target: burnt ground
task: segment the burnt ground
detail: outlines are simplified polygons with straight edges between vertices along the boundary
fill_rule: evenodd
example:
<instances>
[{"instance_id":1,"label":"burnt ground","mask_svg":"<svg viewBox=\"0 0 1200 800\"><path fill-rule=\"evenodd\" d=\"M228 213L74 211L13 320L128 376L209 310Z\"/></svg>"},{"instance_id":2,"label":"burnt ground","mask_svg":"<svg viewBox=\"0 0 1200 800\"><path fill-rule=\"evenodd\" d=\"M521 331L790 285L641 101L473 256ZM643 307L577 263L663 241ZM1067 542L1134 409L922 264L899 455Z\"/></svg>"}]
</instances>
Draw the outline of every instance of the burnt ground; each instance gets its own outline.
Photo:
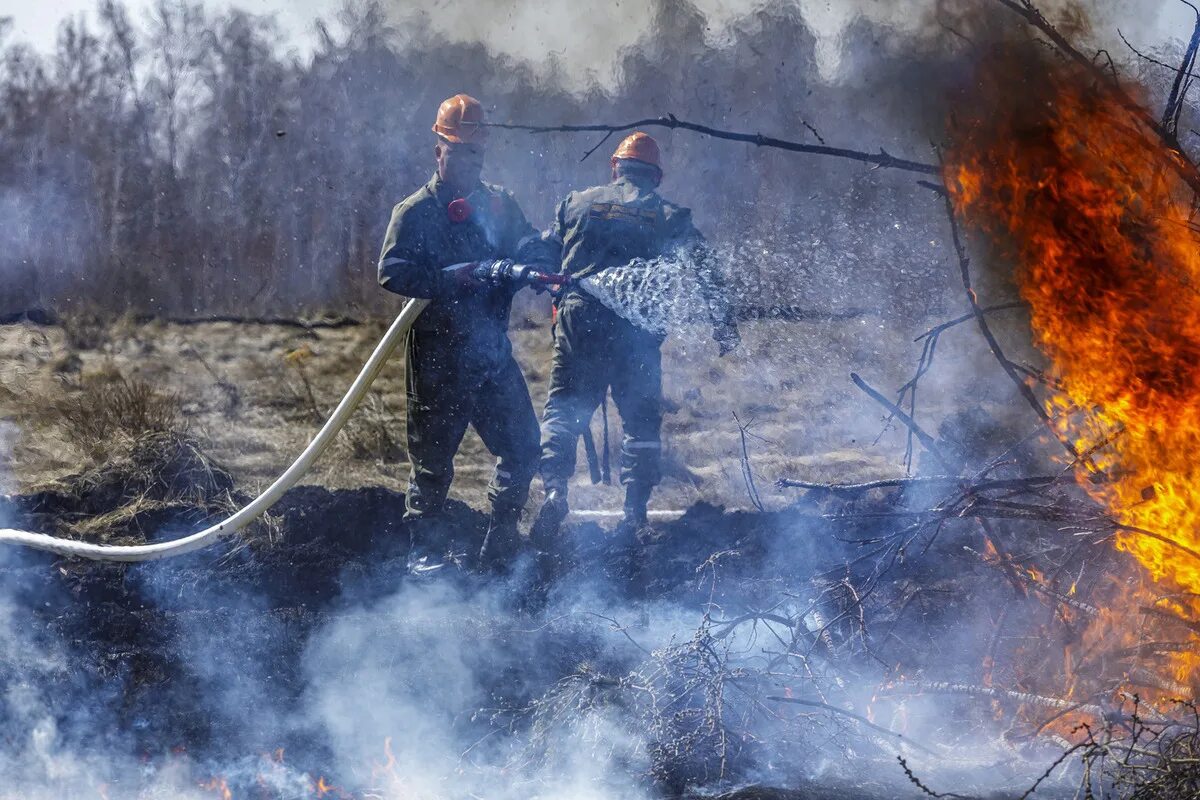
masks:
<instances>
[{"instance_id":1,"label":"burnt ground","mask_svg":"<svg viewBox=\"0 0 1200 800\"><path fill-rule=\"evenodd\" d=\"M0 572L30 636L67 644L71 666L41 690L69 705L84 694L103 708L104 716L150 762L166 753L184 751L201 763L224 764L244 755L287 749L288 758L315 772L327 772L331 757L319 733L281 734L269 725L256 729L244 712L211 703L213 674L230 693L243 679L273 715L304 703L307 677L300 668L310 637L336 619L365 613L354 599L394 592L402 585L405 531L398 522L404 497L387 489L333 490L310 486L291 492L279 506L274 533L249 544L230 541L189 557L138 565L79 563L31 552L13 555ZM562 620L558 593L583 582L603 585L610 607L632 609L649 602L698 609L709 603L750 602L778 572L778 558L787 552L814 573L845 560L849 546L830 547L820 506L809 504L767 514L731 513L700 503L679 519L658 526L659 537L632 561L604 529L589 523L569 530L573 563L538 590L536 578L497 579L463 571L442 579L467 595L503 585L502 618L463 620L467 635L479 637L478 647L500 651L494 682L488 687L493 713L459 723L481 735L498 724L495 709L515 715L552 687L556 678L586 670L629 669L629 648L613 647L614 633L598 634ZM831 777L806 785L791 773L790 789L747 789L721 796L749 798L880 798L906 795L889 779ZM16 525L39 529L67 510L68 497L43 494L9 497L4 512ZM453 510L457 550L476 547L485 530L483 516L458 503ZM187 641L199 627L213 634L202 670L187 661ZM931 641L954 623L960 610L952 600L924 622ZM932 584L948 576L943 551L920 563L919 579ZM526 672L521 663L531 636L541 668ZM658 791L669 797L687 786L657 774ZM406 619L384 621L383 630L403 640ZM703 579L716 553L725 554L710 582ZM745 752L747 783L759 754ZM635 638L643 636L636 622L630 624ZM51 709L69 719L69 707ZM227 642L215 634L230 631ZM258 680L266 669L270 682Z\"/></svg>"},{"instance_id":2,"label":"burnt ground","mask_svg":"<svg viewBox=\"0 0 1200 800\"><path fill-rule=\"evenodd\" d=\"M340 775L342 786L370 787L373 775L345 775L343 742L319 724L289 718L313 705L314 651L330 661L322 638L347 628L369 631L339 654L342 680L357 681L357 657L423 685L447 640L455 642L452 661L469 663L483 696L439 696L420 712L444 715L455 740L473 741L500 734L524 764L554 755L553 732L598 704L620 709L647 748L614 761L640 785L664 795L763 783L792 788L737 797L858 798L917 796L896 765L897 748L849 717L763 710L765 723L711 721L712 692L678 676L699 669L687 642L734 642L720 622L789 604L790 635L810 649L804 678L754 673L759 696L817 689L837 707L864 712L871 699L856 692L905 675L947 679L979 674L979 646L962 647L996 573L962 556L965 533L950 526L914 558L899 560L874 598L872 625L889 633L877 652L863 653L866 632L836 587L871 585L877 564L860 557L875 524L836 525L822 515L859 507L889 513L907 500L885 491L854 499L773 490L775 477L852 481L897 475L904 440L893 431L875 444L879 414L844 385L846 364L884 363L898 376L907 373L908 332L864 349L856 322L753 324L745 327L745 358L716 361L709 343L673 341L666 358L668 475L654 505L685 510L632 557L600 524L569 525L570 561L549 576L524 559L506 579L461 571L439 579L455 612L449 619L380 605L377 599L404 595L402 376L397 364L386 372L357 424L316 472L246 534L189 557L131 566L69 562L36 552L6 552L0 577L26 645L64 653L58 668L33 672L39 697L71 750L104 753L97 730L149 764L177 752L221 775L238 759L282 749L307 773ZM0 328L0 413L8 422L8 491L0 517L16 527L113 542L171 538L239 505L287 464L331 407L382 330L381 325L179 324L77 320L61 327L25 323ZM935 744L941 786L960 786L965 769L979 785L1022 784L1021 753L966 759L971 737L996 711L969 701L938 700L937 711L911 734ZM460 454L451 532L457 551L474 552L483 533L482 495L491 464L472 433ZM539 407L548 371L545 331L533 321L515 327L514 342ZM736 414L753 425L746 446L766 511L748 513ZM576 477L575 506L618 508L619 490ZM699 671L722 682L768 648L752 637L747 648ZM627 694L647 673L682 706L670 713ZM947 421L962 404L953 392L933 393L924 412ZM708 731L727 728L738 740L715 763ZM0 663L10 686L28 679L29 665L11 655ZM106 797L138 796L109 786Z\"/></svg>"}]
</instances>

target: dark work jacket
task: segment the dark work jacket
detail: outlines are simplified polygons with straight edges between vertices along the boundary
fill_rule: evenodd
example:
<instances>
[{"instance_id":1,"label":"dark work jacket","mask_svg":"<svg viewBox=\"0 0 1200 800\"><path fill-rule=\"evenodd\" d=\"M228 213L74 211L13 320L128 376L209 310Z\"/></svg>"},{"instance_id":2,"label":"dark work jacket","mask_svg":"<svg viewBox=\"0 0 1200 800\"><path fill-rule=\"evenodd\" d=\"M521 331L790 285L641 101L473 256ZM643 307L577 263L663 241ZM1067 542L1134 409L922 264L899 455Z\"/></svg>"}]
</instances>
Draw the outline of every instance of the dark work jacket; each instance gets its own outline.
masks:
<instances>
[{"instance_id":1,"label":"dark work jacket","mask_svg":"<svg viewBox=\"0 0 1200 800\"><path fill-rule=\"evenodd\" d=\"M704 239L693 224L690 210L667 201L651 188L640 187L628 178L620 178L611 183L568 194L558 208L555 221L547 238L560 244L562 271L578 278L583 278L610 267L624 266L636 259L651 259L680 249L701 246Z\"/></svg>"},{"instance_id":2,"label":"dark work jacket","mask_svg":"<svg viewBox=\"0 0 1200 800\"><path fill-rule=\"evenodd\" d=\"M407 297L432 299L414 325L414 332L422 334L423 348L434 347L457 367L471 372L492 373L512 355L507 330L514 287L504 286L466 290L444 268L458 263L507 258L531 264L544 264L546 247L509 191L481 182L466 198L472 210L468 220L453 222L447 208L457 197L448 192L437 175L393 209L378 266L379 282L385 289Z\"/></svg>"},{"instance_id":3,"label":"dark work jacket","mask_svg":"<svg viewBox=\"0 0 1200 800\"><path fill-rule=\"evenodd\" d=\"M568 194L558 207L555 220L543 240L559 249L562 272L583 279L607 268L624 266L635 260L677 257L687 260L696 270L696 278L707 300L715 331L736 331L732 309L722 280L702 235L694 226L690 209L667 201L652 188L622 176L610 183ZM592 301L583 291L573 290L570 294Z\"/></svg>"}]
</instances>

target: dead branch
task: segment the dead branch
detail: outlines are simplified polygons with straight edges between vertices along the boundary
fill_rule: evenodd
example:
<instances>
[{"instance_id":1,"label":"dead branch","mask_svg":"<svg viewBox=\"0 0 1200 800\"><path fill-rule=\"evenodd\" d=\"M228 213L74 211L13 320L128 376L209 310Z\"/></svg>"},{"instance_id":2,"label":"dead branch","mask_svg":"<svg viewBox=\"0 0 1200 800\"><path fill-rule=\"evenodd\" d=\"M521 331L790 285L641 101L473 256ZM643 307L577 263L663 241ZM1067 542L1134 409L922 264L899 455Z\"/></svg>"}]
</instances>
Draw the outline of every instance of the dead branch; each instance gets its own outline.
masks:
<instances>
[{"instance_id":1,"label":"dead branch","mask_svg":"<svg viewBox=\"0 0 1200 800\"><path fill-rule=\"evenodd\" d=\"M786 478L782 478L776 481L777 488L799 488L811 490L821 490L837 493L859 493L881 488L907 488L927 486L960 486L964 483L962 478L948 476L926 476L889 479L853 484L831 484L810 482ZM1071 478L1061 475L1053 476L1035 476L1022 478L986 480L971 484L970 488L974 492L993 490L1017 490L1043 488L1054 484L1070 482Z\"/></svg>"},{"instance_id":2,"label":"dead branch","mask_svg":"<svg viewBox=\"0 0 1200 800\"><path fill-rule=\"evenodd\" d=\"M1036 780L1026 792L1022 794L1019 800L1026 800L1035 794L1040 785L1049 778L1052 773L1056 769L1077 751L1084 748L1092 746L1092 740L1089 734L1089 738L1082 742L1077 743L1063 752Z\"/></svg>"},{"instance_id":3,"label":"dead branch","mask_svg":"<svg viewBox=\"0 0 1200 800\"><path fill-rule=\"evenodd\" d=\"M1122 32L1118 28L1117 32L1119 37L1129 50L1139 58L1147 62L1170 70L1173 72L1179 72L1181 68L1168 64L1142 52L1132 45ZM1195 78L1200 77L1196 73L1190 72L1185 72L1186 76L1190 78Z\"/></svg>"},{"instance_id":4,"label":"dead branch","mask_svg":"<svg viewBox=\"0 0 1200 800\"><path fill-rule=\"evenodd\" d=\"M748 440L749 430L753 423L753 419L746 423L742 423L735 412L733 417L739 428L741 447L741 456L740 463L749 498L756 509L763 513L765 509L755 483L748 450Z\"/></svg>"},{"instance_id":5,"label":"dead branch","mask_svg":"<svg viewBox=\"0 0 1200 800\"><path fill-rule=\"evenodd\" d=\"M1049 415L1028 384L1016 370L1012 361L1007 357L991 329L973 286L970 268L970 257L961 236L952 201L948 195L942 195L952 235L952 240L959 263L962 282L967 300L978 326L992 353L1024 399L1055 437L1074 458L1079 459L1079 454L1073 443L1063 438L1054 427Z\"/></svg>"},{"instance_id":6,"label":"dead branch","mask_svg":"<svg viewBox=\"0 0 1200 800\"><path fill-rule=\"evenodd\" d=\"M850 718L875 731L894 738L907 745L931 755L938 756L938 754L929 748L914 741L905 735L881 726L854 712L816 700L807 699L784 696L770 695L765 698L766 700L816 708L824 710Z\"/></svg>"},{"instance_id":7,"label":"dead branch","mask_svg":"<svg viewBox=\"0 0 1200 800\"><path fill-rule=\"evenodd\" d=\"M909 781L926 795L935 798L948 798L951 800L975 800L972 797L948 792L942 793L936 792L928 787L919 779L908 765L904 758L898 756L898 761L901 767Z\"/></svg>"},{"instance_id":8,"label":"dead branch","mask_svg":"<svg viewBox=\"0 0 1200 800\"><path fill-rule=\"evenodd\" d=\"M1200 9L1188 2L1196 15L1196 20L1191 38L1182 61L1177 69L1174 83L1160 123L1166 135L1174 141L1176 150L1181 150L1178 143L1178 124L1186 96L1194 76L1191 71L1196 61L1198 48L1200 50Z\"/></svg>"},{"instance_id":9,"label":"dead branch","mask_svg":"<svg viewBox=\"0 0 1200 800\"><path fill-rule=\"evenodd\" d=\"M917 682L898 684L882 689L880 695L952 694L1002 700L1057 710L1067 709L1093 715L1099 718L1105 717L1111 713L1098 705L1071 701L1053 697L993 687L939 681L937 682Z\"/></svg>"},{"instance_id":10,"label":"dead branch","mask_svg":"<svg viewBox=\"0 0 1200 800\"><path fill-rule=\"evenodd\" d=\"M606 133L605 140L615 133L650 127L687 130L714 138L795 152L829 156L873 164L877 167L897 169L927 175L942 176L942 170L938 166L895 157L880 148L877 154L832 146L808 144L766 136L760 133L749 133L729 131L678 119L672 113L664 116L643 119L624 124L591 124L550 126L509 123L486 123L491 127L541 134L560 132L573 133ZM584 158L600 146L596 145Z\"/></svg>"},{"instance_id":11,"label":"dead branch","mask_svg":"<svg viewBox=\"0 0 1200 800\"><path fill-rule=\"evenodd\" d=\"M935 440L926 432L904 411L866 383L857 373L850 373L851 379L860 389L890 412L894 418L898 419L911 430L923 446L939 463L946 472L952 473L957 471L946 457L941 452Z\"/></svg>"},{"instance_id":12,"label":"dead branch","mask_svg":"<svg viewBox=\"0 0 1200 800\"><path fill-rule=\"evenodd\" d=\"M913 339L914 342L919 342L927 338L937 336L949 329L977 318L977 312L973 309L971 313L966 314L931 328ZM1025 308L1026 304L1020 301L1006 303L987 307L978 310L984 314L991 314L1001 311Z\"/></svg>"}]
</instances>

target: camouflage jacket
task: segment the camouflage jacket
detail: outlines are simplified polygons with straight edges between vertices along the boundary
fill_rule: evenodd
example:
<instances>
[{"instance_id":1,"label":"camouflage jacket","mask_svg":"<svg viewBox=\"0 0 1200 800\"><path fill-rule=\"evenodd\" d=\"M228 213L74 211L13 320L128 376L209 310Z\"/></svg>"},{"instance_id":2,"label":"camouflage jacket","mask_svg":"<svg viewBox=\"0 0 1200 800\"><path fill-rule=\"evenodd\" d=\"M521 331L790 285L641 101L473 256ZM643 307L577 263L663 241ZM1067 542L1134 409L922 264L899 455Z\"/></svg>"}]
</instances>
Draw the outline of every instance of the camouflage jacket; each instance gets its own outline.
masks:
<instances>
[{"instance_id":1,"label":"camouflage jacket","mask_svg":"<svg viewBox=\"0 0 1200 800\"><path fill-rule=\"evenodd\" d=\"M505 286L464 290L444 268L457 263L509 258L526 263L547 264L547 245L527 220L512 194L498 187L482 182L465 198L470 211L465 219L453 219L449 206L455 199L437 176L394 208L378 262L378 280L384 289L409 297L427 298L433 300L414 325L414 331L434 333L441 344L458 352L465 367L495 367L512 353L506 332L514 288Z\"/></svg>"}]
</instances>

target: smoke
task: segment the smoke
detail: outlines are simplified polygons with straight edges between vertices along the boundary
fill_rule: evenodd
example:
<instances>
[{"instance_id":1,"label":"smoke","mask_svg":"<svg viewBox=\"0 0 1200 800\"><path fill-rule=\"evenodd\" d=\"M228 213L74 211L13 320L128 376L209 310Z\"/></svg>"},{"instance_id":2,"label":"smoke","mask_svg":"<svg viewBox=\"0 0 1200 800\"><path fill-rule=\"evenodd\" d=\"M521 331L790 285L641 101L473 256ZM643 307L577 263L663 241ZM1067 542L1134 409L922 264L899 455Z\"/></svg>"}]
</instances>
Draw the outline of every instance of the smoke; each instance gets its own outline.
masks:
<instances>
[{"instance_id":1,"label":"smoke","mask_svg":"<svg viewBox=\"0 0 1200 800\"><path fill-rule=\"evenodd\" d=\"M312 723L328 735L339 774L365 776L387 791L422 796L472 795L518 799L534 791L543 798L646 796L646 787L635 782L636 764L618 763L617 755L637 752L643 745L627 719L600 711L585 711L558 732L554 748L534 759L518 732L507 733L493 716L514 715L518 709L502 707L535 687L553 684L563 669L562 637L600 660L618 658L611 651L620 649L572 619L570 609L557 607L543 621L513 613L511 591L502 586L465 591L461 587L439 584L406 586L393 595L373 598L314 632L303 660L310 687L304 698ZM566 624L554 620L564 615Z\"/></svg>"},{"instance_id":2,"label":"smoke","mask_svg":"<svg viewBox=\"0 0 1200 800\"><path fill-rule=\"evenodd\" d=\"M577 8L566 0L548 3L520 0L481 4L475 0L454 0L438 3L407 3L390 9L400 29L411 27L414 20L428 14L433 29L451 41L482 44L493 54L526 62L544 76L562 80L570 89L583 90L597 86L611 91L621 82L620 54L642 47L655 47L660 9L653 4L613 5L596 9L588 26L577 25ZM765 11L794 8L815 38L815 60L820 78L831 83L851 76L844 58L850 32L859 25L886 30L910 45L917 39L945 33L933 23L948 6L943 0L911 0L883 3L872 0L849 0L833 3L816 0L695 0L692 5L704 19L704 45L716 49L733 45L740 29L753 25L755 16ZM1183 29L1178 25L1181 10L1164 3L1149 10L1137 0L1112 0L1087 4L1087 16L1104 35L1103 46L1118 44L1111 21L1134 35L1146 35L1156 42L1178 37ZM1071 0L1041 4L1045 12L1075 11L1080 7Z\"/></svg>"},{"instance_id":3,"label":"smoke","mask_svg":"<svg viewBox=\"0 0 1200 800\"><path fill-rule=\"evenodd\" d=\"M482 45L493 55L526 63L545 79L557 80L575 92L598 88L611 92L622 83L621 55L665 46L659 26L665 5L652 3L607 5L592 10L588 26L578 25L578 8L568 0L504 0L500 3L470 0L428 1L389 5L390 14L400 30L412 29L416 21L428 18L431 30L453 42ZM924 39L942 37L946 32L936 23L968 4L938 0L902 0L894 3L869 0L695 0L690 4L703 19L703 47L722 50L735 44L739 35L761 23L761 13L796 13L815 38L814 58L820 80L834 83L852 77L853 58L845 58L855 29L863 26L890 32L890 38L910 46ZM1149 8L1137 0L1105 0L1086 4L1086 15L1101 38L1096 44L1120 53L1117 26L1127 34L1159 43L1187 34L1187 11L1165 2ZM1069 14L1077 18L1084 7L1075 0L1052 0L1039 5L1048 15Z\"/></svg>"}]
</instances>

